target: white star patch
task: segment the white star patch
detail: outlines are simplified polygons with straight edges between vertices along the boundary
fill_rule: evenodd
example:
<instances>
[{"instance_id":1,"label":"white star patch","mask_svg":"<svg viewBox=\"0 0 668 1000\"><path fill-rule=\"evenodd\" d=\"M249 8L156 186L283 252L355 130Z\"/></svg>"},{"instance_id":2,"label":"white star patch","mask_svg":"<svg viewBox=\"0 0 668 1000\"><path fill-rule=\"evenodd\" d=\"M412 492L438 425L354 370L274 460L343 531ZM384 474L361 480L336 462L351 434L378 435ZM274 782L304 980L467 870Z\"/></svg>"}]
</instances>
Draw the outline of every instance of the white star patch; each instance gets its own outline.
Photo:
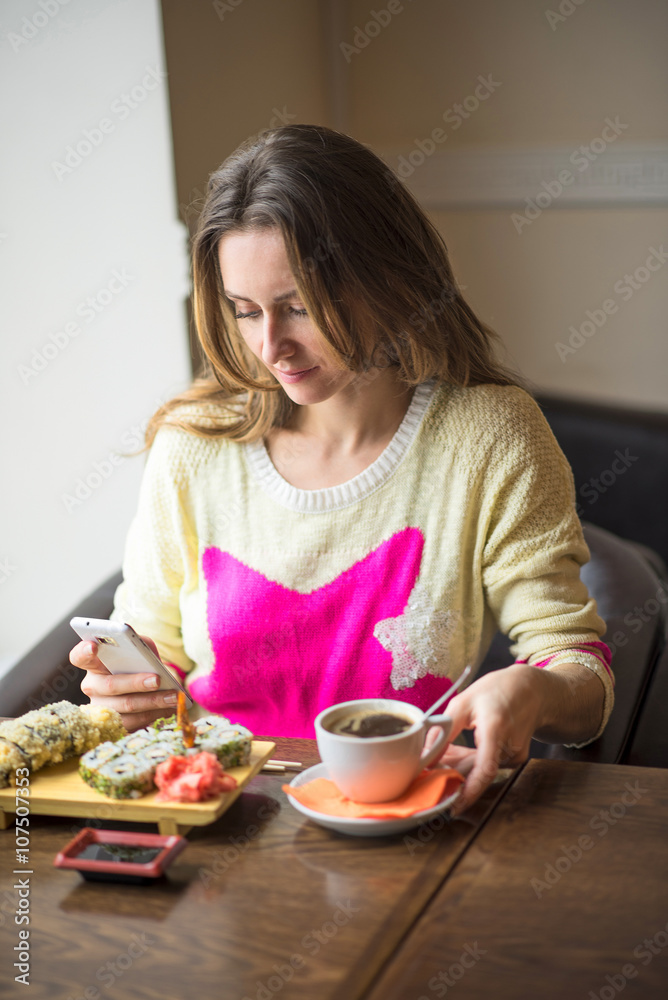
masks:
<instances>
[{"instance_id":1,"label":"white star patch","mask_svg":"<svg viewBox=\"0 0 668 1000\"><path fill-rule=\"evenodd\" d=\"M436 611L425 588L417 582L401 615L379 621L374 628L374 635L384 648L392 654L393 667L390 679L395 691L412 687L418 679L432 673L445 674L449 663L450 643L461 617L459 611Z\"/></svg>"}]
</instances>

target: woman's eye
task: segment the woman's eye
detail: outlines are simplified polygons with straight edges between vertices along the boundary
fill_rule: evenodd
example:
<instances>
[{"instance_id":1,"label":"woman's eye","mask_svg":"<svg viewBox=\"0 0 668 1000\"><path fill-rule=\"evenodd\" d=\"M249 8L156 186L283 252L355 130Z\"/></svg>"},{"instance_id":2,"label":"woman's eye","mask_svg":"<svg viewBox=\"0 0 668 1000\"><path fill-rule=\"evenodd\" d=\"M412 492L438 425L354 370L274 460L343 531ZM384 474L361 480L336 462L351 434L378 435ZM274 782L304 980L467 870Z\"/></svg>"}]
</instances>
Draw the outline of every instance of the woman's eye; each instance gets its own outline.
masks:
<instances>
[{"instance_id":1,"label":"woman's eye","mask_svg":"<svg viewBox=\"0 0 668 1000\"><path fill-rule=\"evenodd\" d=\"M240 319L255 318L261 314L261 310L254 310L256 311L245 312L235 312L235 318L239 320ZM302 317L307 316L307 311L305 308L297 309L293 307L289 307L290 314Z\"/></svg>"}]
</instances>

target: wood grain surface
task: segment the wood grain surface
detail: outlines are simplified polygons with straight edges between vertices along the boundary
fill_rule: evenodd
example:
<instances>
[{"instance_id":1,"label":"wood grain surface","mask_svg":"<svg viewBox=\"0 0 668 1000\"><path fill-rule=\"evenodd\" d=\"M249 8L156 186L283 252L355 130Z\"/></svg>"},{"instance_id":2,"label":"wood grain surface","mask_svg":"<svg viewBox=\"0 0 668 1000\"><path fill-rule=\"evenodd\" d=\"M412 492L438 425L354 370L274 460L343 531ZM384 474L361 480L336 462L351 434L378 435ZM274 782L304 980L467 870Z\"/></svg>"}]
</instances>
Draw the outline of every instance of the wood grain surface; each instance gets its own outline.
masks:
<instances>
[{"instance_id":1,"label":"wood grain surface","mask_svg":"<svg viewBox=\"0 0 668 1000\"><path fill-rule=\"evenodd\" d=\"M562 1000L611 1000L623 992L624 998L663 999L668 995L668 784L667 770L531 759L367 995L369 1000L434 1000L439 997Z\"/></svg>"},{"instance_id":2,"label":"wood grain surface","mask_svg":"<svg viewBox=\"0 0 668 1000\"><path fill-rule=\"evenodd\" d=\"M289 803L281 787L292 775L258 774L228 811L209 826L192 828L188 847L175 861L164 881L148 887L87 883L77 874L52 867L54 856L82 825L101 825L55 817L30 816L30 919L31 977L29 990L13 981L12 961L19 934L13 916L18 896L12 888L16 865L13 829L0 834L0 996L52 1000L99 1000L114 996L142 1000L257 1000L330 1000L351 1000L363 996L486 820L495 802L507 791L511 780L505 774L464 817L451 822L441 817L407 834L384 838L351 838L320 828L299 814ZM273 756L311 764L319 762L314 741L278 740ZM116 828L146 829L146 825L105 823Z\"/></svg>"}]
</instances>

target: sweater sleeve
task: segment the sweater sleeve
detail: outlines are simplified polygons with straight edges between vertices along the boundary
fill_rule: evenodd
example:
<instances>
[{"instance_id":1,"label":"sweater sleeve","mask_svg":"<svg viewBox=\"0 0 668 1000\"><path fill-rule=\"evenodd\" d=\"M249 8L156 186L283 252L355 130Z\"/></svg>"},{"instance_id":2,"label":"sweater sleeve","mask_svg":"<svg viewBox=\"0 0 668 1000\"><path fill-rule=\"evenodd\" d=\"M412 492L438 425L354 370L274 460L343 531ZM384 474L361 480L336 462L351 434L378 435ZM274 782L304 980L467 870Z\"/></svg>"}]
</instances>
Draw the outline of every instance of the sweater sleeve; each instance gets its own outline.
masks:
<instances>
[{"instance_id":1,"label":"sweater sleeve","mask_svg":"<svg viewBox=\"0 0 668 1000\"><path fill-rule=\"evenodd\" d=\"M185 652L182 637L180 599L182 592L192 585L197 569L197 543L187 507L187 477L185 463L181 460L183 432L164 426L158 432L148 455L141 485L137 511L128 531L123 562L123 580L116 591L112 619L128 622L139 634L148 636L155 642L162 660L180 673L189 671L195 666Z\"/></svg>"},{"instance_id":2,"label":"sweater sleeve","mask_svg":"<svg viewBox=\"0 0 668 1000\"><path fill-rule=\"evenodd\" d=\"M482 514L487 527L483 559L483 580L486 598L501 630L510 637L517 662L549 668L568 662L579 663L596 673L604 687L604 710L600 729L590 740L576 746L584 746L599 737L606 725L614 704L614 684L608 647L600 641L606 627L580 576L580 567L590 559L575 508L575 494L572 472L547 423L535 402L525 393L517 389L511 409L495 435L485 478L485 498Z\"/></svg>"}]
</instances>

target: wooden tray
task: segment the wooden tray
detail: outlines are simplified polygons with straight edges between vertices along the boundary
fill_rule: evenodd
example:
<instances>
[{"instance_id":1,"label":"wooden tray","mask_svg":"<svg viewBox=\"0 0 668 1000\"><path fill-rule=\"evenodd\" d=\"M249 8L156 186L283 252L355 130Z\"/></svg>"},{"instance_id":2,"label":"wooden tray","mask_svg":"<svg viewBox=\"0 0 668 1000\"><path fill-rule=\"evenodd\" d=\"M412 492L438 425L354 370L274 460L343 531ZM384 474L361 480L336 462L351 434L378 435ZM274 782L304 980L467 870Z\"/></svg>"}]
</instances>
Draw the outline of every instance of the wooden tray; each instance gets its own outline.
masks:
<instances>
[{"instance_id":1,"label":"wooden tray","mask_svg":"<svg viewBox=\"0 0 668 1000\"><path fill-rule=\"evenodd\" d=\"M31 814L80 817L107 820L157 823L160 835L186 834L193 826L206 825L216 820L231 806L248 782L256 775L275 749L275 742L253 740L250 761L247 766L230 768L228 772L238 780L237 788L207 801L198 803L156 802L157 791L135 799L118 800L106 797L86 784L78 774L79 759L75 758L61 763L47 766L30 775L29 808ZM0 829L6 829L15 815L17 789L12 785L0 790Z\"/></svg>"}]
</instances>

